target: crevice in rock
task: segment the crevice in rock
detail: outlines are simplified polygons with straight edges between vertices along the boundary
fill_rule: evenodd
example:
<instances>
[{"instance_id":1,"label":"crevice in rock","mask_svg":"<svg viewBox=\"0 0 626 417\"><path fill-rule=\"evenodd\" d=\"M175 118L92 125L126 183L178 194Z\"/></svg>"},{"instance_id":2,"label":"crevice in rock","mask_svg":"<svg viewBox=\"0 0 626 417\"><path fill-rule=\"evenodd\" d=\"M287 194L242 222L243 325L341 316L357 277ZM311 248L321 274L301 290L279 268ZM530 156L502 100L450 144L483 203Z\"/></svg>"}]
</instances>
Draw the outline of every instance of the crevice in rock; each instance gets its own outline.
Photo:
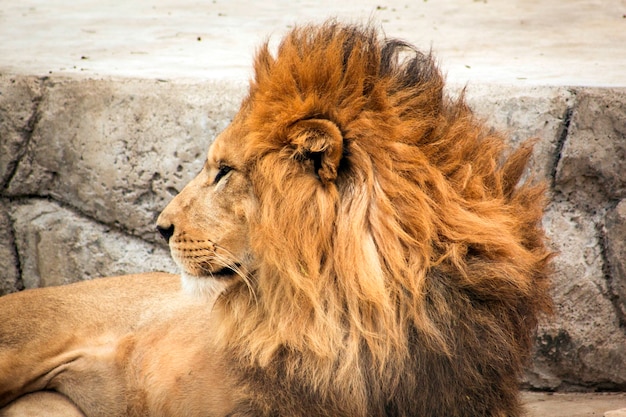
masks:
<instances>
[{"instance_id":1,"label":"crevice in rock","mask_svg":"<svg viewBox=\"0 0 626 417\"><path fill-rule=\"evenodd\" d=\"M102 221L96 217L82 211L77 207L50 194L40 195L35 194L31 195L24 194L17 196L12 196L9 201L25 204L29 202L37 200L42 201L47 201L56 204L61 208L67 210L80 217L111 231L120 233L133 238L139 239L147 244L164 247L168 246L164 244L161 244L160 239L156 236L158 232L154 228L155 240L153 241L149 240L132 231L118 223L110 223Z\"/></svg>"},{"instance_id":2,"label":"crevice in rock","mask_svg":"<svg viewBox=\"0 0 626 417\"><path fill-rule=\"evenodd\" d=\"M0 184L2 187L2 191L7 190L18 169L20 162L27 152L33 134L41 117L41 113L40 106L44 96L45 82L48 77L43 77L38 80L38 89L37 93L32 100L32 112L30 117L27 121L23 132L22 133L23 141L22 141L14 159L8 164L6 172L5 178L0 179Z\"/></svg>"},{"instance_id":3,"label":"crevice in rock","mask_svg":"<svg viewBox=\"0 0 626 417\"><path fill-rule=\"evenodd\" d=\"M557 170L561 159L563 149L568 137L570 125L574 110L575 104L573 105L568 105L564 113L562 122L558 133L550 176L551 180L551 189L555 191ZM572 91L572 95L575 96L575 92Z\"/></svg>"},{"instance_id":4,"label":"crevice in rock","mask_svg":"<svg viewBox=\"0 0 626 417\"><path fill-rule=\"evenodd\" d=\"M23 273L21 259L19 253L17 245L16 234L13 222L13 220L10 215L7 218L8 246L11 252L11 256L13 257L14 261L14 265L16 269L17 273L17 278L15 284L15 289L19 291L24 290ZM0 197L0 201L6 201L8 200Z\"/></svg>"},{"instance_id":5,"label":"crevice in rock","mask_svg":"<svg viewBox=\"0 0 626 417\"><path fill-rule=\"evenodd\" d=\"M626 314L619 304L623 301L616 292L614 286L615 286L611 269L611 260L609 254L608 244L608 239L605 222L604 221L599 223L597 227L598 231L598 243L602 260L602 272L607 285L608 298L613 308L616 317L617 317L620 327L626 336Z\"/></svg>"}]
</instances>

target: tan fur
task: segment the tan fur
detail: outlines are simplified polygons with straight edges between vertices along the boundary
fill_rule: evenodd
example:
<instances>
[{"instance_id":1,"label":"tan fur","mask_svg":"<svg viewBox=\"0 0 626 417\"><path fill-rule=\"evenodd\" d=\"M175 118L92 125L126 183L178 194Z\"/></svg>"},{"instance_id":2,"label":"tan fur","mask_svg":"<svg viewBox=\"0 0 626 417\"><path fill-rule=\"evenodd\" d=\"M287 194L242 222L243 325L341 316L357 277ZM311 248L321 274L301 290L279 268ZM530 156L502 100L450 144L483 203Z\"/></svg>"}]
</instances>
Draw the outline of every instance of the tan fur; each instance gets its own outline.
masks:
<instances>
[{"instance_id":1,"label":"tan fur","mask_svg":"<svg viewBox=\"0 0 626 417\"><path fill-rule=\"evenodd\" d=\"M10 405L0 411L0 417L36 417L40 416L51 417L84 417L84 415L76 405L71 402L68 398L54 391L38 391L24 396L10 404Z\"/></svg>"},{"instance_id":2,"label":"tan fur","mask_svg":"<svg viewBox=\"0 0 626 417\"><path fill-rule=\"evenodd\" d=\"M166 318L154 318L140 331L124 327L133 336L117 337L115 366L108 367L113 385L120 382L129 415L194 415L227 413L242 416L518 416L517 381L530 350L538 315L551 310L548 292L549 257L540 223L544 202L542 185L517 185L532 150L528 144L508 156L502 137L477 120L461 99L449 100L443 92L443 80L431 58L400 42L380 39L372 28L331 23L294 29L282 42L275 57L263 46L255 61L255 78L236 118L211 146L203 171L167 206L157 222L183 272L185 286L196 298ZM218 296L207 312L197 313L203 299ZM112 319L125 323L129 318L112 314ZM138 300L154 298L137 290ZM202 402L200 393L211 393L211 400ZM174 386L186 395L169 395ZM13 392L27 392L17 382ZM182 352L174 362L171 352ZM185 378L185 368L195 377ZM34 359L26 354L25 365Z\"/></svg>"},{"instance_id":3,"label":"tan fur","mask_svg":"<svg viewBox=\"0 0 626 417\"><path fill-rule=\"evenodd\" d=\"M65 286L23 291L0 298L0 398L0 416L11 416L24 410L59 409L59 414L71 415L77 407L85 416L222 416L231 408L228 390L229 382L220 363L220 354L212 353L211 300L192 297L180 291L180 278L174 275L154 273L148 274L98 279ZM62 394L66 401L58 396L32 396L23 394L49 389Z\"/></svg>"}]
</instances>

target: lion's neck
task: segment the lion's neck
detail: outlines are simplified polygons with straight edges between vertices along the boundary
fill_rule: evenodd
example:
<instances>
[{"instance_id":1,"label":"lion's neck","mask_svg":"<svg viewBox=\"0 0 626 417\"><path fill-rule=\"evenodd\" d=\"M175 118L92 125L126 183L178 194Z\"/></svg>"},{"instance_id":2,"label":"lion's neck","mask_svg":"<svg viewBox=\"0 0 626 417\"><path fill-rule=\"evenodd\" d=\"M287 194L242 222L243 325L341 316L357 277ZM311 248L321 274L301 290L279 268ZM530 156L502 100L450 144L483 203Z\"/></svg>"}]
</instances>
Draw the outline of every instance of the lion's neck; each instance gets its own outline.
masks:
<instances>
[{"instance_id":1,"label":"lion's neck","mask_svg":"<svg viewBox=\"0 0 626 417\"><path fill-rule=\"evenodd\" d=\"M183 272L181 275L181 284L183 292L191 296L210 301L214 301L227 287L227 282L221 280L209 278L201 278L190 275Z\"/></svg>"}]
</instances>

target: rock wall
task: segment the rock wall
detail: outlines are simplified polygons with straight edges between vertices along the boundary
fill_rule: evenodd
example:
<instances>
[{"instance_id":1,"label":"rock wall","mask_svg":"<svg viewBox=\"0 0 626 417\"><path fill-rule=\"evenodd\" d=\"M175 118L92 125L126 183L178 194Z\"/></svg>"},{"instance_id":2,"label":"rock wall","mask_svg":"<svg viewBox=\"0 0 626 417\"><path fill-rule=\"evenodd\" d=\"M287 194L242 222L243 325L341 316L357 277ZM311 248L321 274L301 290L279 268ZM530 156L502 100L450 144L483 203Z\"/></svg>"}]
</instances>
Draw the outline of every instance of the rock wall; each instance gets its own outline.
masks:
<instances>
[{"instance_id":1,"label":"rock wall","mask_svg":"<svg viewBox=\"0 0 626 417\"><path fill-rule=\"evenodd\" d=\"M245 91L245 84L222 82L191 83L138 80L12 77L0 75L0 294L28 288L61 284L103 276L151 270L177 271L165 246L159 241L154 230L155 218L167 202L201 169L210 140L229 123ZM467 95L470 105L495 128L508 131L513 145L528 137L539 137L528 176L547 179L551 187L551 201L543 222L553 245L560 255L556 258L553 290L557 314L544 320L537 335L536 354L524 381L529 388L556 390L579 389L626 389L626 89L558 88L483 86L468 87Z\"/></svg>"}]
</instances>

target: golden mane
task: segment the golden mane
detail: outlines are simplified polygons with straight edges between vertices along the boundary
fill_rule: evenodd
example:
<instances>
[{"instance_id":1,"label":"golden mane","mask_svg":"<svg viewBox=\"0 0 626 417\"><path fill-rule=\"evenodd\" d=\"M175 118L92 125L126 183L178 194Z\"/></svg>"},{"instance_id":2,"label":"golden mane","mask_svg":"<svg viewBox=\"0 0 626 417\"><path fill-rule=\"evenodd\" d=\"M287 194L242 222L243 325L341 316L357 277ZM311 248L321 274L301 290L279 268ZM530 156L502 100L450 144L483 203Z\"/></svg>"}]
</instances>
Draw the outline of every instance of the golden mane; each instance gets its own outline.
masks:
<instances>
[{"instance_id":1,"label":"golden mane","mask_svg":"<svg viewBox=\"0 0 626 417\"><path fill-rule=\"evenodd\" d=\"M530 349L538 314L549 311L548 280L550 252L546 249L540 223L544 205L544 185L517 185L532 150L528 143L507 157L502 136L486 127L464 103L464 98L450 99L443 93L444 81L431 56L418 52L404 42L379 38L374 28L327 23L321 26L303 26L290 32L273 56L266 44L255 58L255 78L237 120L247 133L242 150L259 209L251 221L249 238L257 268L248 282L236 284L216 304L222 318L220 341L235 373L241 375L242 409L258 415L468 415L514 415L518 414L517 380Z\"/></svg>"}]
</instances>

